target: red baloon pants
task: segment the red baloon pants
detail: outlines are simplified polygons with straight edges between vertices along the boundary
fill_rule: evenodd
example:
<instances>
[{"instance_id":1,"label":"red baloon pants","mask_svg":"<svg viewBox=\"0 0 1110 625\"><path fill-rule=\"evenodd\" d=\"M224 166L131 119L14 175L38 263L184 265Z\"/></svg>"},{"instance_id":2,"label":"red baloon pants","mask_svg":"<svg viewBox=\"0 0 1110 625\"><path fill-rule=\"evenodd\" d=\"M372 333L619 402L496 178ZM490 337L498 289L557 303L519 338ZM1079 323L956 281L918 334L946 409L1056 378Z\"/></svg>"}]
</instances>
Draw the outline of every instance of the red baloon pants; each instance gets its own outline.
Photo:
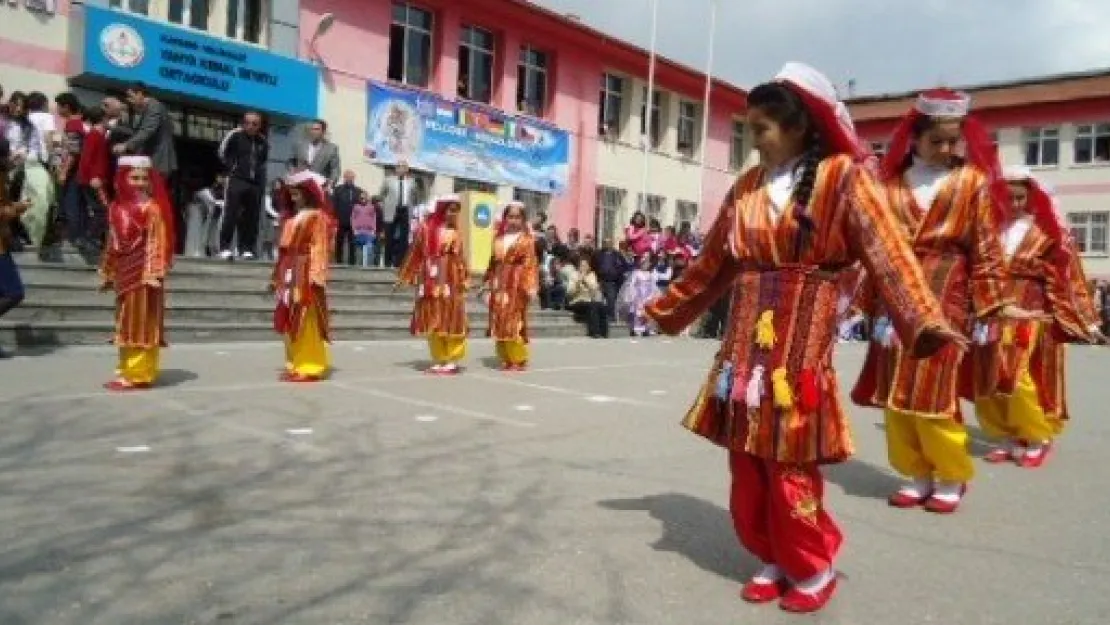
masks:
<instances>
[{"instance_id":1,"label":"red baloon pants","mask_svg":"<svg viewBox=\"0 0 1110 625\"><path fill-rule=\"evenodd\" d=\"M744 452L730 452L730 467L732 478L730 509L736 533L744 547L764 563L777 565L793 582L803 581L831 568L843 539L841 531L823 505L824 481L817 464L784 464L765 460Z\"/></svg>"}]
</instances>

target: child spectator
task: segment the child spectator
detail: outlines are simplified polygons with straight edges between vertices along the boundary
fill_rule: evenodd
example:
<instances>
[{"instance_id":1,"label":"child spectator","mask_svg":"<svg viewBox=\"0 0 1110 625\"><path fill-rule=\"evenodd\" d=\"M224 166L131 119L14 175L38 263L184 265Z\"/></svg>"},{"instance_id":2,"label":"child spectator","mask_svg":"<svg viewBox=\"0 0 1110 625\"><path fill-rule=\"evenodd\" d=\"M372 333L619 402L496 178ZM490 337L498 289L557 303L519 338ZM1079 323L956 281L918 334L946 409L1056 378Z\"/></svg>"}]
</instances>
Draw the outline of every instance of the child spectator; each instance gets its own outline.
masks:
<instances>
[{"instance_id":1,"label":"child spectator","mask_svg":"<svg viewBox=\"0 0 1110 625\"><path fill-rule=\"evenodd\" d=\"M361 250L362 267L372 267L375 256L375 244L377 240L377 231L378 227L376 207L381 198L375 197L371 200L366 193L362 193L352 210L351 222L355 245Z\"/></svg>"}]
</instances>

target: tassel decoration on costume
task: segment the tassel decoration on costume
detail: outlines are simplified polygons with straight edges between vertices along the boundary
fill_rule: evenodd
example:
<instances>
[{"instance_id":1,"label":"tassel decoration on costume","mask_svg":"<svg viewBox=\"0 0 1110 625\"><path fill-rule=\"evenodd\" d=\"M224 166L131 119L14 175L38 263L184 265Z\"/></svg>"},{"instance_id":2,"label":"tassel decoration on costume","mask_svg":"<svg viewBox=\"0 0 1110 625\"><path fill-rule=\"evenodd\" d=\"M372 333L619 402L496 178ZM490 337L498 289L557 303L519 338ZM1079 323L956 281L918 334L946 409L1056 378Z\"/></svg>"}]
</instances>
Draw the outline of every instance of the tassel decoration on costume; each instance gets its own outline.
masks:
<instances>
[{"instance_id":1,"label":"tassel decoration on costume","mask_svg":"<svg viewBox=\"0 0 1110 625\"><path fill-rule=\"evenodd\" d=\"M794 405L794 399L792 390L787 379L787 372L785 368L780 367L772 373L772 389L775 405L781 409L791 409Z\"/></svg>"},{"instance_id":2,"label":"tassel decoration on costume","mask_svg":"<svg viewBox=\"0 0 1110 625\"><path fill-rule=\"evenodd\" d=\"M775 332L773 321L773 311L767 310L760 314L759 318L756 325L756 335L755 340L758 347L765 350L769 350L773 348L777 338Z\"/></svg>"},{"instance_id":3,"label":"tassel decoration on costume","mask_svg":"<svg viewBox=\"0 0 1110 625\"><path fill-rule=\"evenodd\" d=\"M721 367L718 374L715 385L715 396L721 401L727 401L731 393L731 386L733 382L733 364L730 362L724 362Z\"/></svg>"},{"instance_id":4,"label":"tassel decoration on costume","mask_svg":"<svg viewBox=\"0 0 1110 625\"><path fill-rule=\"evenodd\" d=\"M1002 345L1007 346L1011 346L1014 342L1014 327L1010 324L1005 324L1002 328L1001 341Z\"/></svg>"},{"instance_id":5,"label":"tassel decoration on costume","mask_svg":"<svg viewBox=\"0 0 1110 625\"><path fill-rule=\"evenodd\" d=\"M292 301L295 303L301 303L301 289L298 287L294 287L292 290Z\"/></svg>"},{"instance_id":6,"label":"tassel decoration on costume","mask_svg":"<svg viewBox=\"0 0 1110 625\"><path fill-rule=\"evenodd\" d=\"M761 365L757 365L753 369L749 380L746 387L745 398L745 403L749 410L757 410L761 404L763 393L763 381L764 367Z\"/></svg>"},{"instance_id":7,"label":"tassel decoration on costume","mask_svg":"<svg viewBox=\"0 0 1110 625\"><path fill-rule=\"evenodd\" d=\"M813 370L807 368L800 373L798 385L799 387L799 407L802 412L808 413L812 413L816 411L818 407L820 398L820 391L818 385L817 376Z\"/></svg>"},{"instance_id":8,"label":"tassel decoration on costume","mask_svg":"<svg viewBox=\"0 0 1110 625\"><path fill-rule=\"evenodd\" d=\"M873 333L873 339L879 344L884 347L890 347L893 340L893 327L889 318L884 316L877 319L874 326Z\"/></svg>"},{"instance_id":9,"label":"tassel decoration on costume","mask_svg":"<svg viewBox=\"0 0 1110 625\"><path fill-rule=\"evenodd\" d=\"M1032 323L1022 323L1017 327L1015 334L1015 339L1017 346L1024 349L1029 347L1032 343L1033 327Z\"/></svg>"}]
</instances>

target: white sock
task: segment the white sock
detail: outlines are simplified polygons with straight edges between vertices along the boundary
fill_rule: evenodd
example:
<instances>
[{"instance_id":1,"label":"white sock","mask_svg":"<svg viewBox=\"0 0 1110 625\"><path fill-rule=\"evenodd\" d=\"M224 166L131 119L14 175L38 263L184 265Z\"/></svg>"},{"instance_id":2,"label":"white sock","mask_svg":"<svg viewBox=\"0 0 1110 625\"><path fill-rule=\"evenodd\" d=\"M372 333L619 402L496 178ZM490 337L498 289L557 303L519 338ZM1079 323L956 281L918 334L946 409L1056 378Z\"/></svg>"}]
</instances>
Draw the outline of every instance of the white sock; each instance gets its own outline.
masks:
<instances>
[{"instance_id":1,"label":"white sock","mask_svg":"<svg viewBox=\"0 0 1110 625\"><path fill-rule=\"evenodd\" d=\"M782 579L784 575L777 565L771 564L765 564L755 576L753 576L752 581L758 584L769 584L774 583Z\"/></svg>"},{"instance_id":2,"label":"white sock","mask_svg":"<svg viewBox=\"0 0 1110 625\"><path fill-rule=\"evenodd\" d=\"M933 484L931 480L927 478L917 478L899 488L899 492L907 496L920 498L927 496L932 489Z\"/></svg>"},{"instance_id":3,"label":"white sock","mask_svg":"<svg viewBox=\"0 0 1110 625\"><path fill-rule=\"evenodd\" d=\"M964 484L959 482L938 482L933 493L933 497L941 501L948 503L954 503L959 501L962 495Z\"/></svg>"},{"instance_id":4,"label":"white sock","mask_svg":"<svg viewBox=\"0 0 1110 625\"><path fill-rule=\"evenodd\" d=\"M800 592L810 595L815 595L819 593L831 582L835 579L835 571L830 568L808 579L795 584L795 588Z\"/></svg>"},{"instance_id":5,"label":"white sock","mask_svg":"<svg viewBox=\"0 0 1110 625\"><path fill-rule=\"evenodd\" d=\"M1024 451L1025 455L1031 457L1035 458L1039 457L1043 454L1048 443L1049 442L1045 441L1044 442L1033 444L1029 446L1027 450Z\"/></svg>"}]
</instances>

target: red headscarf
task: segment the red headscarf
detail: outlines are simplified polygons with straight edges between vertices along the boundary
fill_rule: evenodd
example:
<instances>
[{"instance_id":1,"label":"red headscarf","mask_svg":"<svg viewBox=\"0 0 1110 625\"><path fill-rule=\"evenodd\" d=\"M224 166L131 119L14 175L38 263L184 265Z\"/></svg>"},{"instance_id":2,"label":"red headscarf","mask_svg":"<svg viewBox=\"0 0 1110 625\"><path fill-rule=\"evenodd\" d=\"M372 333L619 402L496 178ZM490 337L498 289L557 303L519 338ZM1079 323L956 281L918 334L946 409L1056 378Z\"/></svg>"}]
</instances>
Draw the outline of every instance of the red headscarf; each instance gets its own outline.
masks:
<instances>
[{"instance_id":1,"label":"red headscarf","mask_svg":"<svg viewBox=\"0 0 1110 625\"><path fill-rule=\"evenodd\" d=\"M435 201L433 211L425 220L423 226L425 230L425 255L430 258L435 258L441 255L440 236L441 229L446 226L448 208L453 204L461 205L461 199L456 195L439 196Z\"/></svg>"},{"instance_id":2,"label":"red headscarf","mask_svg":"<svg viewBox=\"0 0 1110 625\"><path fill-rule=\"evenodd\" d=\"M523 218L523 225L522 232L531 234L531 227L528 221L525 206L521 201L512 201L507 204L503 210L500 220L497 225L495 236L499 237L507 233L507 221L510 211L515 208L520 208Z\"/></svg>"},{"instance_id":3,"label":"red headscarf","mask_svg":"<svg viewBox=\"0 0 1110 625\"><path fill-rule=\"evenodd\" d=\"M815 69L802 63L792 62L785 64L774 80L784 85L799 96L818 128L824 144L831 154L849 154L856 162L865 163L870 154L869 150L858 137L846 106L838 98L834 87L827 77Z\"/></svg>"},{"instance_id":4,"label":"red headscarf","mask_svg":"<svg viewBox=\"0 0 1110 625\"><path fill-rule=\"evenodd\" d=\"M1027 167L1007 167L1004 171L1004 181L1024 183L1028 191L1028 198L1025 209L1032 217L1035 224L1051 239L1058 244L1053 262L1056 268L1066 276L1070 272L1071 260L1074 249L1069 228L1060 212L1056 199L1049 188L1036 178ZM1010 214L1017 213L1011 209Z\"/></svg>"},{"instance_id":5,"label":"red headscarf","mask_svg":"<svg viewBox=\"0 0 1110 625\"><path fill-rule=\"evenodd\" d=\"M923 117L960 119L967 161L986 175L991 196L999 217L1009 204L1009 196L996 150L985 127L977 118L969 113L971 97L967 94L946 89L936 89L920 93L914 107L905 115L895 131L888 150L880 165L882 177L886 180L902 175L903 164L913 148L913 126Z\"/></svg>"},{"instance_id":6,"label":"red headscarf","mask_svg":"<svg viewBox=\"0 0 1110 625\"><path fill-rule=\"evenodd\" d=\"M164 181L159 171L153 168L150 158L143 156L123 156L119 160L114 182L115 198L109 212L109 221L114 235L117 251L130 251L143 242L143 235L147 222L147 216L139 203L149 199L158 211L166 231L168 244L164 252L166 267L172 266L176 241L176 223L171 201ZM150 194L147 198L147 191L133 187L129 180L129 174L136 169L143 169L147 171L150 184Z\"/></svg>"},{"instance_id":7,"label":"red headscarf","mask_svg":"<svg viewBox=\"0 0 1110 625\"><path fill-rule=\"evenodd\" d=\"M279 195L281 205L279 209L282 215L282 222L295 215L296 209L293 204L290 193L291 189L295 186L305 196L305 205L321 210L327 219L329 231L333 237L338 228L338 219L333 206L323 186L326 181L324 177L308 170L304 170L285 177L285 184Z\"/></svg>"}]
</instances>

